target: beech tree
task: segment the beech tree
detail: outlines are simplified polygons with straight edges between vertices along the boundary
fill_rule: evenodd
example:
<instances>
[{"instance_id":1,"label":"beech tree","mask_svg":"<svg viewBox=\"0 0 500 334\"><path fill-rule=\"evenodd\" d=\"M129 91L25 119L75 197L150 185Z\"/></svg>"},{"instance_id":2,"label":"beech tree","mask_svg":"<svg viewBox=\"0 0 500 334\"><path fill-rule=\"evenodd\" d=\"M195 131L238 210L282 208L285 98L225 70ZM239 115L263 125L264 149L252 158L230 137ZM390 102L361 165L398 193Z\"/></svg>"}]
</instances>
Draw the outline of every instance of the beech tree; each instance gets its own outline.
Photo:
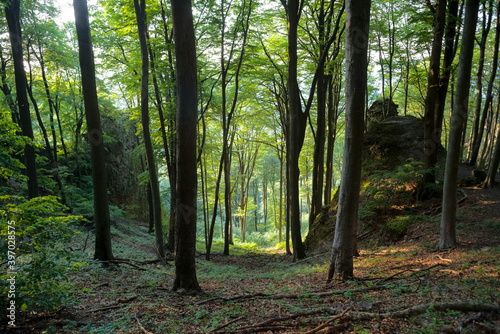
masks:
<instances>
[{"instance_id":1,"label":"beech tree","mask_svg":"<svg viewBox=\"0 0 500 334\"><path fill-rule=\"evenodd\" d=\"M443 192L443 208L440 229L440 237L438 249L444 249L456 246L456 185L458 169L458 165L460 158L460 146L464 125L464 121L467 117L469 96L471 69L473 54L475 34L479 4L479 0L467 0L465 18L464 28L459 59L459 65L455 96L446 162Z\"/></svg>"},{"instance_id":2,"label":"beech tree","mask_svg":"<svg viewBox=\"0 0 500 334\"><path fill-rule=\"evenodd\" d=\"M95 231L96 236L95 243L95 259L102 261L109 261L113 260L110 227L110 219L107 190L104 143L100 117L99 107L96 84L94 56L92 46L92 42L88 12L87 0L73 0L76 28L78 40L82 87L89 140L92 166L92 174L94 197L94 209Z\"/></svg>"},{"instance_id":3,"label":"beech tree","mask_svg":"<svg viewBox=\"0 0 500 334\"><path fill-rule=\"evenodd\" d=\"M195 261L196 245L197 195L197 73L195 40L191 1L179 0L171 0L174 34L176 62L177 112L176 120L177 128L176 141L177 157L177 181L176 188L177 192L175 242L175 275L173 287L174 292L180 289L197 292L201 291L196 274L196 265Z\"/></svg>"},{"instance_id":4,"label":"beech tree","mask_svg":"<svg viewBox=\"0 0 500 334\"><path fill-rule=\"evenodd\" d=\"M24 67L22 32L20 24L20 0L11 0L5 2L5 11L8 27L14 65L16 93L17 97L20 124L23 136L27 137L32 140L34 139L29 106L26 83L26 75ZM34 145L30 143L24 147L24 156L26 169L26 173L28 178L28 195L31 199L39 195L35 156L36 158Z\"/></svg>"},{"instance_id":5,"label":"beech tree","mask_svg":"<svg viewBox=\"0 0 500 334\"><path fill-rule=\"evenodd\" d=\"M346 29L345 33L346 75L345 97L346 117L343 164L340 187L338 210L332 251L327 280L345 280L353 275L353 253L355 233L355 226L358 220L358 210L361 175L362 152L364 125L365 97L367 86L367 53L369 32L370 12L371 0L347 0L345 6L345 19Z\"/></svg>"},{"instance_id":6,"label":"beech tree","mask_svg":"<svg viewBox=\"0 0 500 334\"><path fill-rule=\"evenodd\" d=\"M149 123L150 122L149 113L149 61L148 48L146 38L146 5L145 0L134 0L134 4L136 16L141 52L141 105L141 118L146 156L147 166L149 174L149 180L151 187L152 201L157 253L160 259L164 258L162 223L161 212L161 202L159 186L155 160L151 139Z\"/></svg>"}]
</instances>

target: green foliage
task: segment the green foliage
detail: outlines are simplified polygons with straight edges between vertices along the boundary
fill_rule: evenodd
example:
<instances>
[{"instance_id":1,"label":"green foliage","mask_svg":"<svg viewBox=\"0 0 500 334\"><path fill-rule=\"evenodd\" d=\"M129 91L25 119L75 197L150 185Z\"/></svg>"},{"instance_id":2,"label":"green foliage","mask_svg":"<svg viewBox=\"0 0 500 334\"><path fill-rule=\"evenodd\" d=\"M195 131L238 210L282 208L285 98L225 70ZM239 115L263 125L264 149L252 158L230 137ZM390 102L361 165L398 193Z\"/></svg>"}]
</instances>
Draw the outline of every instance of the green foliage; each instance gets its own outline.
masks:
<instances>
[{"instance_id":1,"label":"green foliage","mask_svg":"<svg viewBox=\"0 0 500 334\"><path fill-rule=\"evenodd\" d=\"M21 173L25 166L19 161L18 156L22 153L24 146L30 144L30 140L28 138L17 135L21 130L17 125L10 120L8 111L0 110L0 187L1 193L9 193L12 191L11 187L27 179Z\"/></svg>"},{"instance_id":2,"label":"green foliage","mask_svg":"<svg viewBox=\"0 0 500 334\"><path fill-rule=\"evenodd\" d=\"M424 173L421 162L409 159L406 165L397 167L394 171L378 170L372 173L363 187L361 196L367 198L360 204L359 215L361 219L373 217L380 213L384 214L398 201L403 200L407 201L413 199L417 188L423 179Z\"/></svg>"},{"instance_id":3,"label":"green foliage","mask_svg":"<svg viewBox=\"0 0 500 334\"><path fill-rule=\"evenodd\" d=\"M412 221L412 217L410 216L397 216L387 222L385 226L385 230L386 234L397 239L401 237L406 233L407 229L407 228Z\"/></svg>"},{"instance_id":4,"label":"green foliage","mask_svg":"<svg viewBox=\"0 0 500 334\"><path fill-rule=\"evenodd\" d=\"M67 285L64 279L67 272L81 264L71 263L71 253L67 245L75 233L71 225L81 220L79 216L63 215L67 208L58 202L57 198L53 196L39 197L28 200L15 196L0 196L0 202L4 208L0 212L2 224L0 232L1 238L0 245L1 263L5 262L6 259L11 260L7 255L9 250L15 252L15 265L7 270L6 266L14 263L4 263L0 280L0 289L5 297L8 290L6 278L11 276L8 272L16 272L16 305L24 305L29 310L41 310L57 308L63 301L67 301L70 296ZM13 240L11 231L15 231L15 246L13 251L6 240Z\"/></svg>"}]
</instances>

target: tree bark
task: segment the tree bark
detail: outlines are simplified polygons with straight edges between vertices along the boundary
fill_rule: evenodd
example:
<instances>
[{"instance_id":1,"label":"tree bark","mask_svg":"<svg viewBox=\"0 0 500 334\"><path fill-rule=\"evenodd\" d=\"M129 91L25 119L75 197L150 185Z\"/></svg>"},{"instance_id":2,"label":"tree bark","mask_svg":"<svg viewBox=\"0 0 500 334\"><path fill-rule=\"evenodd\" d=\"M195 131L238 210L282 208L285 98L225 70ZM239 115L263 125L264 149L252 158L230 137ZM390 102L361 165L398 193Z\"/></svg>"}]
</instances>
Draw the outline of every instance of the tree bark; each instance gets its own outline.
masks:
<instances>
[{"instance_id":1,"label":"tree bark","mask_svg":"<svg viewBox=\"0 0 500 334\"><path fill-rule=\"evenodd\" d=\"M464 125L464 121L467 117L470 83L471 69L474 46L475 31L477 20L477 16L479 5L479 0L467 0L465 21L461 47L455 99L452 116L450 130L450 135L446 160L445 175L443 191L443 208L440 229L440 239L438 245L438 249L446 249L456 246L456 185L458 169L458 165L460 157L460 146Z\"/></svg>"},{"instance_id":2,"label":"tree bark","mask_svg":"<svg viewBox=\"0 0 500 334\"><path fill-rule=\"evenodd\" d=\"M340 280L345 280L353 275L353 252L355 233L355 228L358 218L358 210L361 174L362 152L364 125L365 97L367 86L367 54L368 44L371 0L347 0L346 5L346 13L345 17L346 23L346 84L345 91L346 123L342 174L339 197L339 203L332 251L328 275L328 282L333 279Z\"/></svg>"},{"instance_id":3,"label":"tree bark","mask_svg":"<svg viewBox=\"0 0 500 334\"><path fill-rule=\"evenodd\" d=\"M177 196L175 248L175 274L173 286L173 292L182 289L195 292L201 291L196 274L196 233L197 211L197 87L197 65L195 41L191 1L181 0L171 0L171 8L173 20L176 62L177 104L176 120L177 128L176 137L177 155Z\"/></svg>"},{"instance_id":4,"label":"tree bark","mask_svg":"<svg viewBox=\"0 0 500 334\"><path fill-rule=\"evenodd\" d=\"M286 148L288 213L289 213L291 238L293 250L293 256L294 260L304 259L306 255L302 240L301 231L300 196L299 193L299 178L300 174L299 165L299 158L304 139L307 116L302 110L300 98L300 92L297 79L297 65L298 61L297 48L297 31L303 4L302 0L289 0L285 6L288 19L288 83L289 105L287 119L287 133Z\"/></svg>"},{"instance_id":5,"label":"tree bark","mask_svg":"<svg viewBox=\"0 0 500 334\"><path fill-rule=\"evenodd\" d=\"M161 209L162 204L161 200L156 166L149 127L150 118L149 117L149 65L148 50L146 38L146 5L145 0L134 0L134 4L136 16L141 54L141 119L147 164L151 188L154 216L155 238L158 258L161 260L165 257L164 248Z\"/></svg>"},{"instance_id":6,"label":"tree bark","mask_svg":"<svg viewBox=\"0 0 500 334\"><path fill-rule=\"evenodd\" d=\"M20 126L22 131L22 135L32 140L34 139L28 100L26 85L26 74L24 68L23 46L22 39L22 33L20 23L20 0L11 0L6 3L5 8L6 19L7 21L14 65L16 92L19 110ZM25 145L24 153L26 172L28 179L28 197L33 198L39 196L38 183L35 160L36 156L34 146L32 143Z\"/></svg>"},{"instance_id":7,"label":"tree bark","mask_svg":"<svg viewBox=\"0 0 500 334\"><path fill-rule=\"evenodd\" d=\"M479 42L480 54L477 74L476 79L476 101L475 110L471 135L470 151L469 164L474 166L477 162L485 125L488 108L486 103L485 112L481 118L481 110L483 98L482 81L483 76L486 45L491 25L492 14L492 7L493 0L489 0L490 8L488 14L488 19L486 16L486 3L484 4L481 40Z\"/></svg>"},{"instance_id":8,"label":"tree bark","mask_svg":"<svg viewBox=\"0 0 500 334\"><path fill-rule=\"evenodd\" d=\"M439 135L441 134L436 131L435 122L435 112L438 99L439 85L440 65L442 45L444 31L446 12L446 0L437 0L434 23L434 37L430 59L427 89L427 95L425 101L424 126L424 169L427 171L424 177L424 182L431 183L435 181L435 171L432 169L436 166L438 146L440 142Z\"/></svg>"},{"instance_id":9,"label":"tree bark","mask_svg":"<svg viewBox=\"0 0 500 334\"><path fill-rule=\"evenodd\" d=\"M437 135L435 140L439 140L439 145L441 142L441 137L446 100L452 67L452 65L455 55L455 37L457 28L459 1L457 0L450 0L448 4L448 17L446 26L445 41L445 47L441 71L440 84L438 92L438 100L435 113L435 126Z\"/></svg>"},{"instance_id":10,"label":"tree bark","mask_svg":"<svg viewBox=\"0 0 500 334\"><path fill-rule=\"evenodd\" d=\"M113 256L111 243L110 220L107 191L105 160L105 154L96 86L95 68L88 13L87 0L73 0L75 17L75 22L78 40L80 66L82 75L82 90L84 99L86 119L91 152L92 173L94 196L94 215L96 228L95 259L102 261L108 261L113 260Z\"/></svg>"}]
</instances>

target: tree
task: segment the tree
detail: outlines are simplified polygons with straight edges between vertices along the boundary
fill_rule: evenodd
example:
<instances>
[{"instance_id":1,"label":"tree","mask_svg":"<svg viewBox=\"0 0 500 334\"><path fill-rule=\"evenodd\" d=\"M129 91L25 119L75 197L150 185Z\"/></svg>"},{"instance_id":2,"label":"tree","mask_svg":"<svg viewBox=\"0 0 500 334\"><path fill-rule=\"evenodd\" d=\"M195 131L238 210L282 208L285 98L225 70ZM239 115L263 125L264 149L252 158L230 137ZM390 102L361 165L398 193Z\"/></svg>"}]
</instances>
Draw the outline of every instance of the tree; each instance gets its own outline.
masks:
<instances>
[{"instance_id":1,"label":"tree","mask_svg":"<svg viewBox=\"0 0 500 334\"><path fill-rule=\"evenodd\" d=\"M143 136L146 154L146 158L149 175L149 181L151 185L151 189L153 208L154 223L156 242L157 254L160 259L164 258L162 223L161 212L161 202L159 186L155 160L149 127L149 61L148 48L146 38L146 7L145 0L134 0L134 4L136 16L141 53L141 119L143 131Z\"/></svg>"},{"instance_id":2,"label":"tree","mask_svg":"<svg viewBox=\"0 0 500 334\"><path fill-rule=\"evenodd\" d=\"M431 6L430 7L434 14L434 37L429 64L428 80L427 87L427 95L425 101L424 128L424 169L428 170L435 167L437 160L437 156L440 133L436 131L435 123L436 105L438 101L441 55L446 13L446 0L438 0L435 8ZM435 173L432 171L425 174L425 182L435 182Z\"/></svg>"},{"instance_id":3,"label":"tree","mask_svg":"<svg viewBox=\"0 0 500 334\"><path fill-rule=\"evenodd\" d=\"M297 31L304 2L300 0L281 0L287 14L288 26L288 100L289 107L287 111L286 120L287 127L286 140L286 144L287 202L287 211L290 222L291 235L294 259L302 259L306 257L301 235L300 208L299 181L299 158L301 149L304 141L307 118L307 114L302 111L299 86L297 79Z\"/></svg>"},{"instance_id":4,"label":"tree","mask_svg":"<svg viewBox=\"0 0 500 334\"><path fill-rule=\"evenodd\" d=\"M324 164L326 132L327 87L330 87L327 80L331 80L331 75L327 75L327 71L322 64L318 64L317 77L318 86L317 89L317 125L315 133L315 139L313 159L312 193L309 220L309 226L311 226L322 207L323 191ZM322 58L331 61L336 59L340 50L340 38L343 32L339 31L341 27L341 20L344 10L344 5L339 10L334 24L334 7L335 1L331 1L326 9L326 3L320 0L319 9L312 9L317 17L318 37L317 37L319 55L317 57L319 63ZM331 57L328 56L329 50L327 41L333 38L338 41ZM330 121L333 115L329 115L329 129L333 125ZM331 187L331 181L326 185ZM333 151L333 144L329 148ZM316 39L315 37L311 37L312 41Z\"/></svg>"},{"instance_id":5,"label":"tree","mask_svg":"<svg viewBox=\"0 0 500 334\"><path fill-rule=\"evenodd\" d=\"M22 33L20 23L20 0L6 1L5 12L8 25L14 65L16 91L19 113L20 124L23 136L27 137L32 140L34 139L29 106L26 84L26 74L24 68ZM33 144L29 142L24 149L24 154L27 177L28 177L28 195L31 199L39 195L37 174L36 170L35 151Z\"/></svg>"},{"instance_id":6,"label":"tree","mask_svg":"<svg viewBox=\"0 0 500 334\"><path fill-rule=\"evenodd\" d=\"M459 60L459 65L456 89L451 125L446 163L444 184L443 191L443 209L440 228L440 237L438 249L444 249L456 246L456 233L455 229L456 217L456 184L460 154L460 147L463 129L464 125L464 121L467 117L470 83L471 69L478 9L479 9L479 0L467 0L466 5L465 21L460 53Z\"/></svg>"},{"instance_id":7,"label":"tree","mask_svg":"<svg viewBox=\"0 0 500 334\"><path fill-rule=\"evenodd\" d=\"M103 137L100 116L95 74L95 67L87 4L87 0L73 0L75 16L75 22L78 40L80 66L81 70L82 90L84 100L86 120L91 152L92 174L94 197L94 217L96 229L95 250L95 259L102 261L109 261L113 260L113 256L111 243L110 220L108 201L105 162L105 154Z\"/></svg>"},{"instance_id":8,"label":"tree","mask_svg":"<svg viewBox=\"0 0 500 334\"><path fill-rule=\"evenodd\" d=\"M482 81L484 69L485 54L486 50L486 45L491 26L493 11L493 0L489 0L488 3L489 7L487 15L486 12L486 2L484 3L483 11L482 30L480 42L478 41L480 52L478 68L476 78L476 102L472 128L471 133L471 140L469 162L470 165L476 165L479 154L489 107L486 102L483 114L481 117L481 108L483 100L483 85ZM496 76L493 73L493 78Z\"/></svg>"},{"instance_id":9,"label":"tree","mask_svg":"<svg viewBox=\"0 0 500 334\"><path fill-rule=\"evenodd\" d=\"M339 197L339 203L332 251L328 275L328 282L333 279L344 280L353 275L353 252L355 233L355 225L358 219L358 211L361 171L364 124L365 98L367 86L367 53L369 32L370 12L371 0L348 0L345 5L346 9L345 21L346 27L345 51L346 55L346 83L345 92L346 122L343 164Z\"/></svg>"},{"instance_id":10,"label":"tree","mask_svg":"<svg viewBox=\"0 0 500 334\"><path fill-rule=\"evenodd\" d=\"M197 77L196 52L191 1L179 0L171 0L171 6L173 21L176 62L177 108L176 120L177 124L177 182L176 186L177 192L175 242L175 275L173 287L174 292L181 289L200 293L201 289L197 280L195 259L196 243L197 197Z\"/></svg>"},{"instance_id":11,"label":"tree","mask_svg":"<svg viewBox=\"0 0 500 334\"><path fill-rule=\"evenodd\" d=\"M482 184L483 187L493 187L495 184L495 177L497 173L499 167L500 161L500 128L496 135L496 142L488 169L487 179ZM490 87L493 83L494 77L493 73L497 74L496 73L496 68L498 65L498 58L500 39L500 0L497 4L497 17L495 37L494 54L494 63L493 65L494 69L492 72L488 88L488 93L490 93ZM491 101L491 96L487 94L487 99L489 98Z\"/></svg>"}]
</instances>

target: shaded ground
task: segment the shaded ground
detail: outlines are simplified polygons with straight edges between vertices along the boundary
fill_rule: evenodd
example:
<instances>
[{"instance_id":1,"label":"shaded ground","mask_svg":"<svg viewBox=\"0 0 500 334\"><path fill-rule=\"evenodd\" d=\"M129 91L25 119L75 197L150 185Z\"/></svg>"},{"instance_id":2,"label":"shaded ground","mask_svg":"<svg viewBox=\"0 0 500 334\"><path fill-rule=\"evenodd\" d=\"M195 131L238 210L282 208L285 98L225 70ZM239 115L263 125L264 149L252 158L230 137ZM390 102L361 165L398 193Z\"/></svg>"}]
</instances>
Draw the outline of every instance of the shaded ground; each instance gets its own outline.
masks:
<instances>
[{"instance_id":1,"label":"shaded ground","mask_svg":"<svg viewBox=\"0 0 500 334\"><path fill-rule=\"evenodd\" d=\"M115 231L115 256L135 260L130 262L137 267L122 264L117 270L107 271L92 262L68 280L75 291L76 303L45 314L21 314L20 328L11 333L279 333L499 333L500 317L499 312L440 311L439 306L446 302L459 308L460 303L473 303L483 306L500 307L500 189L467 188L463 190L467 197L459 206L457 227L459 247L443 252L434 252L439 232L439 201L430 201L419 209L422 217L417 224L410 225L404 239L390 246L378 247L368 238L360 243L360 256L355 259L355 278L350 282L325 284L329 252L310 253L308 259L292 264L291 258L276 250L261 250L233 247L231 256L218 255L222 246L216 244L211 262L205 261L202 253L198 258L198 277L205 294L196 296L182 295L170 292L173 278L173 266L144 262L154 258L153 247L154 239L146 233L146 226L137 230L133 224L127 225L121 224ZM436 306L426 307L422 312L401 318L395 316L394 312L431 303ZM82 235L77 242L82 250L86 235ZM88 245L83 252L91 258L92 250Z\"/></svg>"}]
</instances>

